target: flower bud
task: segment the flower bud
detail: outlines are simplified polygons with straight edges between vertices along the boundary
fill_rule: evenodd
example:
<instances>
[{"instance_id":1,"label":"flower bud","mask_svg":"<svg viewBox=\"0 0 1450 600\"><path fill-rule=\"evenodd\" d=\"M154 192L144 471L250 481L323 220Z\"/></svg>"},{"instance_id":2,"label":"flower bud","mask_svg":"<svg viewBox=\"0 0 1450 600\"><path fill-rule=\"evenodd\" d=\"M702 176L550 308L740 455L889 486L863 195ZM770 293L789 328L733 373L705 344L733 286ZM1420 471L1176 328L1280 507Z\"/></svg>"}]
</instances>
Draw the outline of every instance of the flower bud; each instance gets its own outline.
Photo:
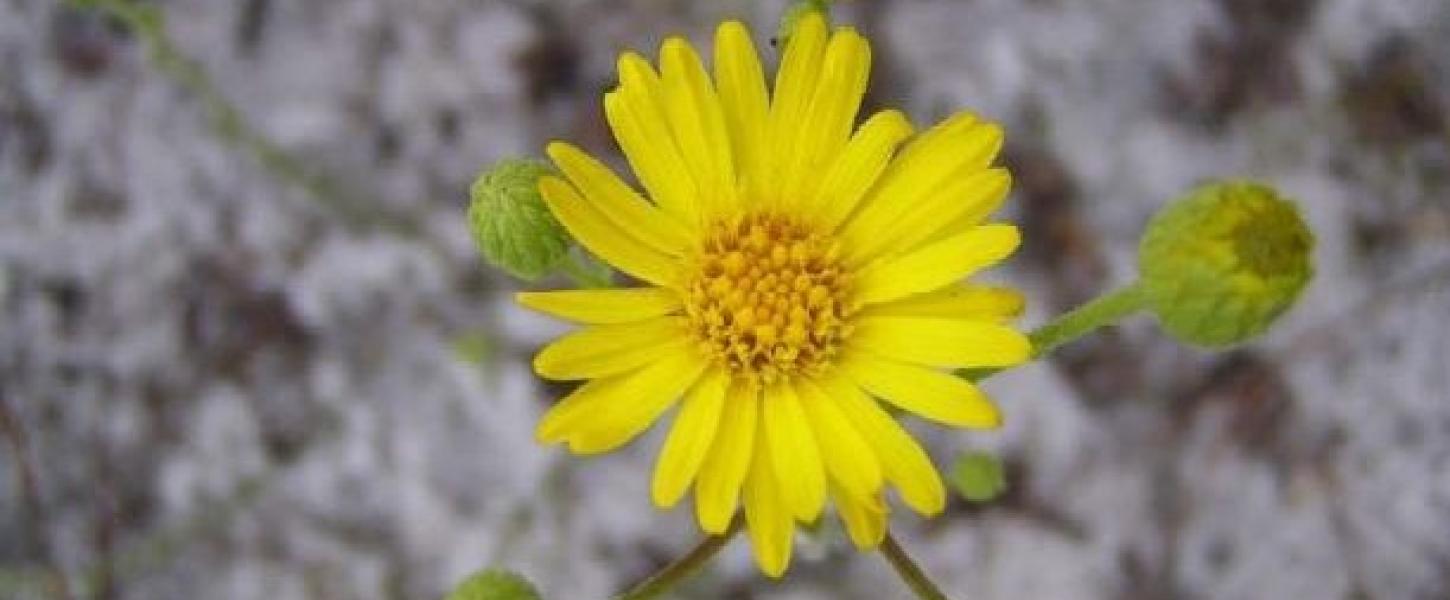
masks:
<instances>
[{"instance_id":1,"label":"flower bud","mask_svg":"<svg viewBox=\"0 0 1450 600\"><path fill-rule=\"evenodd\" d=\"M488 262L519 278L532 281L550 272L567 254L571 240L543 202L537 187L540 177L553 172L546 164L526 159L508 159L498 162L492 169L482 173L470 188L471 202L468 213L470 227L476 246Z\"/></svg>"},{"instance_id":2,"label":"flower bud","mask_svg":"<svg viewBox=\"0 0 1450 600\"><path fill-rule=\"evenodd\" d=\"M1313 274L1311 255L1315 240L1293 204L1267 186L1253 182L1233 181L1204 185L1166 207L1151 220L1139 248L1140 277L1148 305L1156 312L1163 328L1181 341L1208 347L1223 346L1243 341L1266 330L1278 316L1291 306Z\"/></svg>"},{"instance_id":3,"label":"flower bud","mask_svg":"<svg viewBox=\"0 0 1450 600\"><path fill-rule=\"evenodd\" d=\"M1005 492L1007 484L1003 464L997 456L990 453L977 451L965 453L958 456L950 474L949 479L953 486L962 497L971 502L980 503L992 501Z\"/></svg>"},{"instance_id":4,"label":"flower bud","mask_svg":"<svg viewBox=\"0 0 1450 600\"><path fill-rule=\"evenodd\" d=\"M474 574L462 583L448 595L447 600L539 600L540 596L532 584L521 576L503 569L489 569Z\"/></svg>"}]
</instances>

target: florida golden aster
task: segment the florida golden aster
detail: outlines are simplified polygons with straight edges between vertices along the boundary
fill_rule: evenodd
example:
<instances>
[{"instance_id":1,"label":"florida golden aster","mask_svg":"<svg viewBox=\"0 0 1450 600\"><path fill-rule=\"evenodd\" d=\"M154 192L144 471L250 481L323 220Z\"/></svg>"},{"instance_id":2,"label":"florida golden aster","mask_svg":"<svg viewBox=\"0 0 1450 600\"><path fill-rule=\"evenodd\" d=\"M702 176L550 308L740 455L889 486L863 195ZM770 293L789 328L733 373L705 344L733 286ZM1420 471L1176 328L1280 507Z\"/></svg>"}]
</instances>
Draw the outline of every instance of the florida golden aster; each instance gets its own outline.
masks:
<instances>
[{"instance_id":1,"label":"florida golden aster","mask_svg":"<svg viewBox=\"0 0 1450 600\"><path fill-rule=\"evenodd\" d=\"M646 195L642 195L598 161L568 143L554 142L547 152L564 177L544 176L539 189L550 210L583 247L639 282L639 287L521 293L518 301L531 308L585 326L543 348L533 364L543 378L585 382L545 414L536 436L585 455L609 451L630 441L679 403L653 475L652 496L657 507L673 506L693 487L698 522L706 532L722 533L742 504L757 563L770 576L782 575L790 560L794 525L818 519L829 497L857 547L874 548L886 531L885 485L893 486L904 504L927 516L943 510L945 490L928 456L879 401L934 422L957 427L994 428L1001 424L1000 412L974 385L949 373L954 368L1011 366L1029 358L1030 344L1006 322L1021 313L1022 297L1012 290L963 282L966 277L1007 257L1020 243L1015 226L981 222L1005 200L1011 178L992 163L1003 141L1000 127L961 112L918 134L903 113L884 109L855 126L870 67L869 43L851 28L829 29L822 17L804 17L788 41L770 92L748 29L730 21L717 28L712 78L688 41L671 37L661 46L658 71L642 56L628 52L618 59L619 86L604 96L606 119Z\"/></svg>"}]
</instances>

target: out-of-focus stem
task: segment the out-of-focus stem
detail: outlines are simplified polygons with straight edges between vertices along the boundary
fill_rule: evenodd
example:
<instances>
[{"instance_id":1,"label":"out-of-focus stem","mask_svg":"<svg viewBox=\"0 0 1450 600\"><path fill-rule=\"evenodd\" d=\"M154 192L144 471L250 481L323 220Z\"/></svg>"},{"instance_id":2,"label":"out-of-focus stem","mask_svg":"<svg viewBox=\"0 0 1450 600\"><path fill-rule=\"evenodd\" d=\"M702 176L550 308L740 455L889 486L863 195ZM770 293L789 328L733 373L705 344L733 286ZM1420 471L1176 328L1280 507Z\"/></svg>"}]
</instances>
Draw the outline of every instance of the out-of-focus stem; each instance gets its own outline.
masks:
<instances>
[{"instance_id":1,"label":"out-of-focus stem","mask_svg":"<svg viewBox=\"0 0 1450 600\"><path fill-rule=\"evenodd\" d=\"M889 563L917 597L922 600L950 600L899 545L892 535L888 532L881 544L880 550Z\"/></svg>"},{"instance_id":2,"label":"out-of-focus stem","mask_svg":"<svg viewBox=\"0 0 1450 600\"><path fill-rule=\"evenodd\" d=\"M46 586L51 596L60 600L69 600L73 597L66 574L49 542L48 532L43 529L48 523L45 506L40 495L40 486L25 429L18 414L11 410L4 396L0 394L0 435L10 444L15 463L15 471L22 508L27 522L21 526L27 531L28 542L33 552L44 562L47 573Z\"/></svg>"},{"instance_id":3,"label":"out-of-focus stem","mask_svg":"<svg viewBox=\"0 0 1450 600\"><path fill-rule=\"evenodd\" d=\"M215 135L222 142L251 155L268 173L282 181L305 190L311 198L351 226L380 228L399 234L415 234L419 225L352 189L344 190L340 181L306 165L300 157L282 148L256 130L233 103L222 93L200 63L182 52L165 32L163 9L151 3L134 0L71 0L71 4L80 8L103 10L128 27L146 45L151 64L200 101Z\"/></svg>"},{"instance_id":4,"label":"out-of-focus stem","mask_svg":"<svg viewBox=\"0 0 1450 600\"><path fill-rule=\"evenodd\" d=\"M653 598L669 590L694 574L701 568L741 530L741 520L737 517L723 534L710 536L703 540L687 554L672 563L621 595L616 596L614 600L645 600Z\"/></svg>"}]
</instances>

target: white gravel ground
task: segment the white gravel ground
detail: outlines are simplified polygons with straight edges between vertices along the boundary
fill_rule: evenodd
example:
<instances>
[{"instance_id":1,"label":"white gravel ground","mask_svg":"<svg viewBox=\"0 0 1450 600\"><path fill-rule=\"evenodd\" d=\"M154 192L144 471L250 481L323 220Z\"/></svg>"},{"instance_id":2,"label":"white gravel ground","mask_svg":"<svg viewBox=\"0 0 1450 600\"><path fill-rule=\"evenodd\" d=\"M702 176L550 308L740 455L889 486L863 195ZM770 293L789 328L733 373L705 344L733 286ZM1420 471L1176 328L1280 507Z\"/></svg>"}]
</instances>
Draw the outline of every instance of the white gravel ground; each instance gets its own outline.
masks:
<instances>
[{"instance_id":1,"label":"white gravel ground","mask_svg":"<svg viewBox=\"0 0 1450 600\"><path fill-rule=\"evenodd\" d=\"M0 398L21 423L39 482L39 513L26 505L11 444L0 461L0 597L47 598L40 584L48 558L65 568L76 596L133 599L435 598L471 570L494 563L526 573L552 599L604 598L692 545L698 535L686 510L657 514L646 494L660 431L609 457L577 460L532 442L532 424L552 396L527 371L527 355L562 327L511 305L513 282L479 267L465 228L465 188L481 167L504 155L537 153L554 136L609 152L596 105L621 48L652 49L666 33L685 32L703 44L719 17L745 16L765 41L780 2L360 0L322 2L165 0L168 31L262 134L340 182L343 202L375 202L409 228L351 224L214 133L197 98L149 63L140 43L112 24L49 0L0 0ZM854 0L840 14L874 35L882 84L874 99L902 105L922 123L967 106L1007 125L1019 189L1008 219L1067 222L996 277L1027 289L1033 302L1026 324L1042 323L1066 302L1132 279L1136 235L1156 206L1205 178L1252 175L1298 198L1318 237L1318 276L1299 307L1262 341L1231 355L1184 349L1165 339L1147 319L990 382L1010 421L999 434L917 429L942 465L961 449L998 449L1012 466L1014 494L986 509L958 504L931 524L901 512L893 523L905 543L957 598L1112 599L1450 598L1450 165L1450 5L1438 0L1312 0L1257 2ZM791 575L778 584L759 577L738 541L680 598L907 598L878 557L853 554L833 524L802 540ZM456 340L470 334L488 341L482 365L459 356ZM1410 59L1376 63L1398 42Z\"/></svg>"}]
</instances>

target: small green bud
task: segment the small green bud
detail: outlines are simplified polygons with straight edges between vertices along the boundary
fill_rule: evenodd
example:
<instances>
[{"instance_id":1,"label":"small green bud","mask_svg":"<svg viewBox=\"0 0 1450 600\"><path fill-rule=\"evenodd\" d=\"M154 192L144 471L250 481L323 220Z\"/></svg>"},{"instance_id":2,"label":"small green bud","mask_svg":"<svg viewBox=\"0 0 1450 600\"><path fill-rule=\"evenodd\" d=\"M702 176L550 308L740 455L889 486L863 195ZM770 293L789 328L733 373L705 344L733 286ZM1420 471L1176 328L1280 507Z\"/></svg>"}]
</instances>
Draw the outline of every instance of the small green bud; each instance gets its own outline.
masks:
<instances>
[{"instance_id":1,"label":"small green bud","mask_svg":"<svg viewBox=\"0 0 1450 600\"><path fill-rule=\"evenodd\" d=\"M529 581L510 571L499 569L488 569L474 574L459 585L447 596L446 600L540 600L540 595Z\"/></svg>"},{"instance_id":2,"label":"small green bud","mask_svg":"<svg viewBox=\"0 0 1450 600\"><path fill-rule=\"evenodd\" d=\"M1000 460L993 454L986 452L970 452L959 455L952 469L950 480L957 492L969 502L988 502L998 497L1006 488L1006 481L1003 467Z\"/></svg>"},{"instance_id":3,"label":"small green bud","mask_svg":"<svg viewBox=\"0 0 1450 600\"><path fill-rule=\"evenodd\" d=\"M782 16L776 35L772 40L772 44L779 48L783 48L797 25L806 16L812 13L820 13L829 25L830 19L830 10L831 0L798 0L787 7Z\"/></svg>"},{"instance_id":4,"label":"small green bud","mask_svg":"<svg viewBox=\"0 0 1450 600\"><path fill-rule=\"evenodd\" d=\"M472 364L481 364L488 360L495 352L496 344L489 332L482 330L476 330L462 335L454 339L453 348L455 355L459 360Z\"/></svg>"},{"instance_id":5,"label":"small green bud","mask_svg":"<svg viewBox=\"0 0 1450 600\"><path fill-rule=\"evenodd\" d=\"M567 254L571 240L542 201L537 185L540 178L553 172L546 164L526 159L506 159L497 163L492 169L481 174L471 187L471 203L467 213L475 244L487 261L521 279L532 281L550 272Z\"/></svg>"},{"instance_id":6,"label":"small green bud","mask_svg":"<svg viewBox=\"0 0 1450 600\"><path fill-rule=\"evenodd\" d=\"M1266 330L1296 299L1313 274L1311 257L1314 239L1292 202L1280 197L1273 188L1252 182L1234 181L1204 185L1164 208L1150 222L1139 248L1140 277L1149 306L1155 311L1163 327L1180 341L1210 347L1223 346L1243 341Z\"/></svg>"}]
</instances>

